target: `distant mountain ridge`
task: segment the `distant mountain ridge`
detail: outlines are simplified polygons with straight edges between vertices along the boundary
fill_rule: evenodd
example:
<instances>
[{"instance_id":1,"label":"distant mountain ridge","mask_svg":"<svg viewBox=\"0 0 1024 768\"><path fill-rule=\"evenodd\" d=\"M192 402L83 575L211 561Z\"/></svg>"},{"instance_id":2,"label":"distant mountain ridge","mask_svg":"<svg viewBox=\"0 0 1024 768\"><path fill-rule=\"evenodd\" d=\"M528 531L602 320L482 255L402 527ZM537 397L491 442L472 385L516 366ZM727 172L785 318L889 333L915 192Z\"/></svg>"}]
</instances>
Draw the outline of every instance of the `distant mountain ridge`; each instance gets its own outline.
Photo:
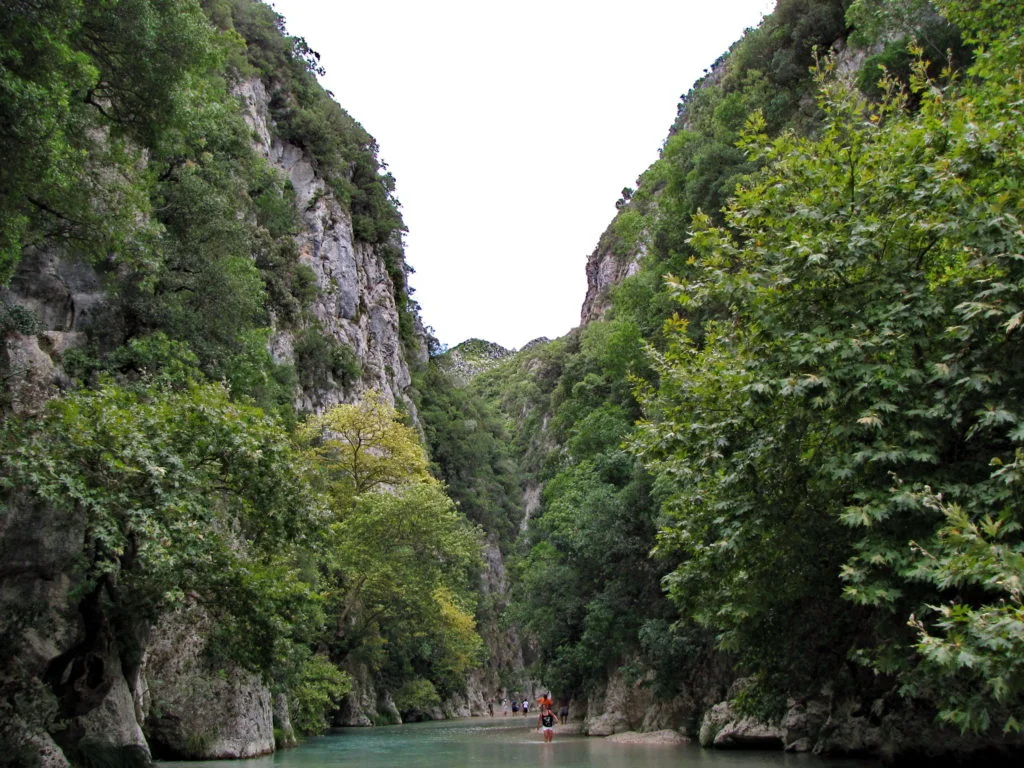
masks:
<instances>
[{"instance_id":1,"label":"distant mountain ridge","mask_svg":"<svg viewBox=\"0 0 1024 768\"><path fill-rule=\"evenodd\" d=\"M471 338L449 349L437 358L438 366L450 375L458 386L465 386L478 375L493 368L518 352L514 349L508 349L496 343L476 338ZM544 336L524 345L523 351L548 341Z\"/></svg>"}]
</instances>

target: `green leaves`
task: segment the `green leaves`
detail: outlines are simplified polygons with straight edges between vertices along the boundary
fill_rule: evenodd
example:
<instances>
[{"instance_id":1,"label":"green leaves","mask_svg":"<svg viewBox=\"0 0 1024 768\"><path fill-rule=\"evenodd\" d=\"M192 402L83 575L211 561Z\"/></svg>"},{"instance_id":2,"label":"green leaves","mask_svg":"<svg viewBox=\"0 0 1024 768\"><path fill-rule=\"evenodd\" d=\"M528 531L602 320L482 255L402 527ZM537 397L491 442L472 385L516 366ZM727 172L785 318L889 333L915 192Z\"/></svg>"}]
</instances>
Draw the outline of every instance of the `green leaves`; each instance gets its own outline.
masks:
<instances>
[{"instance_id":1,"label":"green leaves","mask_svg":"<svg viewBox=\"0 0 1024 768\"><path fill-rule=\"evenodd\" d=\"M150 247L156 232L150 221L152 180L142 150L153 152L147 162L164 163L173 137L189 131L197 100L217 101L209 84L220 61L214 33L197 4L188 0L121 0L109 3L82 3L70 0L52 2L11 4L0 11L0 91L2 95L0 142L5 157L11 158L0 175L0 198L3 202L0 230L0 283L6 283L25 246L45 242L64 243L100 261L115 251L129 261ZM220 102L227 100L221 84Z\"/></svg>"},{"instance_id":2,"label":"green leaves","mask_svg":"<svg viewBox=\"0 0 1024 768\"><path fill-rule=\"evenodd\" d=\"M321 416L310 418L300 431L300 438L310 446L309 460L331 516L318 549L329 595L325 606L333 624L329 643L336 661L352 656L366 663L375 673L392 676L397 684L419 675L444 692L459 690L469 669L478 662L482 645L473 620L474 600L468 585L480 566L482 543L480 533L457 509L440 484L428 475L426 456L415 431L399 422L398 412L377 393L369 392L360 403L337 406Z\"/></svg>"},{"instance_id":3,"label":"green leaves","mask_svg":"<svg viewBox=\"0 0 1024 768\"><path fill-rule=\"evenodd\" d=\"M290 689L289 712L293 727L300 733L318 735L325 731L329 716L345 694L351 689L352 681L348 674L340 670L324 656L310 653L303 661L298 680Z\"/></svg>"},{"instance_id":4,"label":"green leaves","mask_svg":"<svg viewBox=\"0 0 1024 768\"><path fill-rule=\"evenodd\" d=\"M336 406L322 415L310 417L299 433L311 446L314 453L320 458L339 511L354 503L356 496L388 486L426 480L427 476L426 456L414 430L400 422L396 410L385 401L380 393L369 391L357 404Z\"/></svg>"},{"instance_id":5,"label":"green leaves","mask_svg":"<svg viewBox=\"0 0 1024 768\"><path fill-rule=\"evenodd\" d=\"M136 621L151 620L191 592L231 616L261 616L257 601L238 600L239 592L252 596L253 589L224 581L223 568L239 572L272 558L287 558L290 546L309 533L314 507L280 428L256 409L231 403L222 387L194 385L178 391L157 386L129 388L108 384L95 392L83 391L50 402L43 417L31 424L7 420L0 435L6 449L2 460L7 491L20 490L69 520L84 520L80 568L74 573L83 594L101 585L118 589L117 608ZM290 597L299 604L312 598L307 587L297 587Z\"/></svg>"},{"instance_id":6,"label":"green leaves","mask_svg":"<svg viewBox=\"0 0 1024 768\"><path fill-rule=\"evenodd\" d=\"M933 702L946 720L974 730L1017 721L1024 696L1015 672L1000 677L996 658L1011 651L1016 609L977 591L983 585L994 592L1019 563L1013 557L997 568L994 541L1019 549L1020 413L1017 402L1024 374L1013 336L1022 296L1020 198L1012 179L1021 178L1020 82L989 67L1016 39L1015 34L992 40L975 69L982 77L955 90L932 83L922 62L911 67L916 111L895 87L875 106L821 70L818 77L824 125L813 139L786 134L769 141L755 120L743 147L765 166L743 180L720 225L707 216L694 217L689 244L697 254L670 285L693 320L666 322L667 347L654 356L659 384L640 390L648 416L633 446L655 476L665 520L657 551L680 561L666 581L671 596L767 682L781 662L790 676L776 692L791 696L808 666L785 649L802 647L772 630L779 615L794 614L787 632L822 638L797 606L815 605L829 627L849 626L829 644ZM924 502L926 488L939 488L964 517L945 526L938 506ZM833 660L807 679L809 689L841 680L845 669ZM891 616L910 622L917 631L916 655L899 651L913 642L907 626L893 626ZM985 16L962 14L959 18L985 23ZM976 525L971 545L962 536Z\"/></svg>"},{"instance_id":7,"label":"green leaves","mask_svg":"<svg viewBox=\"0 0 1024 768\"><path fill-rule=\"evenodd\" d=\"M352 654L366 657L376 671L403 680L423 676L445 693L460 689L469 670L479 663L482 645L473 618L474 600L469 586L479 567L482 539L426 471L426 459L415 435L379 397L371 394L361 405L343 406L308 424L307 436L316 439L318 452L296 452L284 428L257 408L232 402L223 386L199 384L189 378L127 387L106 383L94 391L83 390L51 401L40 419L9 419L0 426L0 488L6 503L35 503L70 524L81 522L83 531L73 575L77 597L107 593L112 613L129 624L145 625L184 603L198 602L214 621L210 654L215 663L232 659L292 692L303 730L320 731L327 710L348 688L348 679L337 668ZM137 359L176 351L165 339L154 339L151 348L136 347ZM327 646L335 652L328 658L311 655L312 648ZM371 656L386 648L374 664Z\"/></svg>"},{"instance_id":8,"label":"green leaves","mask_svg":"<svg viewBox=\"0 0 1024 768\"><path fill-rule=\"evenodd\" d=\"M985 731L991 724L1006 733L1020 731L1021 656L1024 633L1024 546L1020 539L1021 521L1006 513L997 518L987 515L976 521L958 506L945 503L941 497L927 493L925 502L942 512L946 522L938 532L937 542L927 550L923 548L914 575L947 591L981 590L985 598L968 602L950 601L926 606L908 622L917 634L916 648L923 661L913 674L921 685L947 685L939 717L963 730Z\"/></svg>"}]
</instances>

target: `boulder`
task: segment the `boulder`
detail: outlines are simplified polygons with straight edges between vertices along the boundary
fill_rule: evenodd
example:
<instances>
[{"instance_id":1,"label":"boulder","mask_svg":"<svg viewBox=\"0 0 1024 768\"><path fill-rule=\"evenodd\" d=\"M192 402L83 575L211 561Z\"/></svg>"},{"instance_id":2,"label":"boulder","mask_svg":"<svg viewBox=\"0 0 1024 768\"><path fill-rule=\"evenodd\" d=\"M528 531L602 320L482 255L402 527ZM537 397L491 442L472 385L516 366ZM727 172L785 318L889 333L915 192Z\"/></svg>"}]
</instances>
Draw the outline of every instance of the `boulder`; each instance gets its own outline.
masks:
<instances>
[{"instance_id":1,"label":"boulder","mask_svg":"<svg viewBox=\"0 0 1024 768\"><path fill-rule=\"evenodd\" d=\"M211 669L204 658L211 623L198 606L190 606L163 618L153 630L150 645L145 654L141 671L148 687L142 707L147 713L145 729L155 754L162 757L198 759L232 759L253 757L271 753L275 748L271 694L256 675L231 664L218 671Z\"/></svg>"},{"instance_id":2,"label":"boulder","mask_svg":"<svg viewBox=\"0 0 1024 768\"><path fill-rule=\"evenodd\" d=\"M371 672L364 664L353 662L347 665L345 670L351 676L352 688L342 700L333 720L334 726L367 727L379 724L402 723L402 718L394 702L390 692L379 690ZM438 710L438 716L431 719L443 719L444 715Z\"/></svg>"},{"instance_id":3,"label":"boulder","mask_svg":"<svg viewBox=\"0 0 1024 768\"><path fill-rule=\"evenodd\" d=\"M126 680L122 675L114 675L106 695L99 706L75 719L71 730L83 732L85 736L78 742L73 751L78 755L86 758L89 764L99 763L102 759L112 764L128 766L148 766L151 761L150 749L141 727L135 717L135 707L133 697Z\"/></svg>"},{"instance_id":4,"label":"boulder","mask_svg":"<svg viewBox=\"0 0 1024 768\"><path fill-rule=\"evenodd\" d=\"M757 720L751 717L741 717L734 712L730 703L722 702L708 710L702 719L699 734L700 746L730 749L783 749L783 733L780 728Z\"/></svg>"},{"instance_id":5,"label":"boulder","mask_svg":"<svg viewBox=\"0 0 1024 768\"><path fill-rule=\"evenodd\" d=\"M584 732L592 736L609 736L616 733L635 730L640 727L645 713L651 705L654 697L648 689L628 683L621 672L616 672L610 678L604 690L588 698L587 703L588 716L584 726Z\"/></svg>"},{"instance_id":6,"label":"boulder","mask_svg":"<svg viewBox=\"0 0 1024 768\"><path fill-rule=\"evenodd\" d=\"M829 715L829 702L818 699L804 701L791 700L786 714L781 724L785 751L794 752L809 752L813 750L819 734Z\"/></svg>"},{"instance_id":7,"label":"boulder","mask_svg":"<svg viewBox=\"0 0 1024 768\"><path fill-rule=\"evenodd\" d=\"M273 696L273 720L275 739L275 746L280 749L297 746L298 740L290 720L290 710L287 698L284 694L279 693Z\"/></svg>"},{"instance_id":8,"label":"boulder","mask_svg":"<svg viewBox=\"0 0 1024 768\"><path fill-rule=\"evenodd\" d=\"M816 754L853 756L858 755L876 755L881 753L885 741L880 718L871 714L870 708L857 699L845 699L831 702L828 717L821 727L813 750Z\"/></svg>"}]
</instances>

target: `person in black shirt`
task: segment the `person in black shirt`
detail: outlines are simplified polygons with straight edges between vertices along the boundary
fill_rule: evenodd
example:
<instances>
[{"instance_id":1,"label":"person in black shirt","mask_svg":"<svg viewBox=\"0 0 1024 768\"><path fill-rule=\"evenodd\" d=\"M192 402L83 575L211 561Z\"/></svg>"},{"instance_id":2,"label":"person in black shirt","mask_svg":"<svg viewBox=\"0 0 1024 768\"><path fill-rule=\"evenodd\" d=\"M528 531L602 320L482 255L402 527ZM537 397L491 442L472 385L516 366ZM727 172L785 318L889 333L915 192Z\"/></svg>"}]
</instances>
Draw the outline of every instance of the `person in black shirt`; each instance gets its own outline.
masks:
<instances>
[{"instance_id":1,"label":"person in black shirt","mask_svg":"<svg viewBox=\"0 0 1024 768\"><path fill-rule=\"evenodd\" d=\"M553 712L550 707L543 707L538 717L538 728L542 731L545 743L549 743L553 741L554 731L554 725L559 721Z\"/></svg>"}]
</instances>

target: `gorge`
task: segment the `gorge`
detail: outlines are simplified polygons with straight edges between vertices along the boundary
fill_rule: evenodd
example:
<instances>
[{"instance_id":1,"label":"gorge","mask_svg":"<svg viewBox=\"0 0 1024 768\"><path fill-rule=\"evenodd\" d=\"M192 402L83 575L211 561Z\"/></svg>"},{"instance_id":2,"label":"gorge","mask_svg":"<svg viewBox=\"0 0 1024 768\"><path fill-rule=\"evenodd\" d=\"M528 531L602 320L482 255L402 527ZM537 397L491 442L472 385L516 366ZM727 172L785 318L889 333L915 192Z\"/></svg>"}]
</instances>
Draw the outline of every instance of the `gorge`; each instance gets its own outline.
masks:
<instances>
[{"instance_id":1,"label":"gorge","mask_svg":"<svg viewBox=\"0 0 1024 768\"><path fill-rule=\"evenodd\" d=\"M361 726L486 714L504 698L552 692L584 734L669 731L705 746L957 763L1019 761L1024 700L1022 319L1023 313L1024 13L1013 4L967 0L783 0L684 96L659 158L624 196L587 265L588 289L579 329L511 351L478 339L442 351L410 295L394 182L372 137L317 84L318 56L271 8L253 0L46 0L0 8L0 377L0 765L148 765L153 758L214 759L263 755L334 725Z\"/></svg>"}]
</instances>

